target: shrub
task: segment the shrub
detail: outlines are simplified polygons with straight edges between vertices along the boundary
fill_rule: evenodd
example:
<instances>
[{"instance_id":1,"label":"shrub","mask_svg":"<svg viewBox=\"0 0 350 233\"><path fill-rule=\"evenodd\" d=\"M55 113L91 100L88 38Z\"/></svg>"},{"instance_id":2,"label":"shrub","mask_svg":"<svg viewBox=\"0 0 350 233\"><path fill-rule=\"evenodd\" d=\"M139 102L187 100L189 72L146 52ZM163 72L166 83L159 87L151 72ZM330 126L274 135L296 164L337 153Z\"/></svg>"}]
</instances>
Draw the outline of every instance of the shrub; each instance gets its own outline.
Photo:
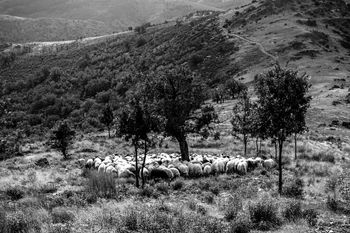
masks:
<instances>
[{"instance_id":1,"label":"shrub","mask_svg":"<svg viewBox=\"0 0 350 233\"><path fill-rule=\"evenodd\" d=\"M46 194L50 193L54 193L56 192L58 188L57 187L54 183L48 183L50 184L46 184L42 186L41 186L39 191L42 193Z\"/></svg>"},{"instance_id":2,"label":"shrub","mask_svg":"<svg viewBox=\"0 0 350 233\"><path fill-rule=\"evenodd\" d=\"M57 223L68 223L73 221L74 219L74 215L66 209L63 207L57 207L53 209L51 214L52 216L52 220L54 224Z\"/></svg>"},{"instance_id":3,"label":"shrub","mask_svg":"<svg viewBox=\"0 0 350 233\"><path fill-rule=\"evenodd\" d=\"M6 233L19 233L19 232L23 233L36 232L40 232L41 227L39 222L31 217L32 215L28 213L25 213L21 211L17 211L12 213L7 214L6 221Z\"/></svg>"},{"instance_id":4,"label":"shrub","mask_svg":"<svg viewBox=\"0 0 350 233\"><path fill-rule=\"evenodd\" d=\"M123 225L129 230L132 231L137 231L138 227L138 211L133 208L127 208L127 210L122 218Z\"/></svg>"},{"instance_id":5,"label":"shrub","mask_svg":"<svg viewBox=\"0 0 350 233\"><path fill-rule=\"evenodd\" d=\"M248 218L244 218L242 215L242 217L238 217L236 220L231 222L230 227L230 232L235 233L249 233L251 230L251 223Z\"/></svg>"},{"instance_id":6,"label":"shrub","mask_svg":"<svg viewBox=\"0 0 350 233\"><path fill-rule=\"evenodd\" d=\"M304 217L307 221L310 226L315 226L317 222L318 214L314 209L308 209L303 212Z\"/></svg>"},{"instance_id":7,"label":"shrub","mask_svg":"<svg viewBox=\"0 0 350 233\"><path fill-rule=\"evenodd\" d=\"M237 195L234 196L234 197L229 200L227 205L224 206L224 214L225 218L227 221L231 221L235 219L240 211L242 211L243 207L242 201L240 197Z\"/></svg>"},{"instance_id":8,"label":"shrub","mask_svg":"<svg viewBox=\"0 0 350 233\"><path fill-rule=\"evenodd\" d=\"M304 183L302 179L301 178L297 178L288 182L287 183L284 187L283 191L283 195L284 195L291 198L299 198L299 199L303 197L303 191Z\"/></svg>"},{"instance_id":9,"label":"shrub","mask_svg":"<svg viewBox=\"0 0 350 233\"><path fill-rule=\"evenodd\" d=\"M333 211L337 211L339 207L338 204L338 203L335 198L333 198L329 196L327 196L327 201L326 203L328 208Z\"/></svg>"},{"instance_id":10,"label":"shrub","mask_svg":"<svg viewBox=\"0 0 350 233\"><path fill-rule=\"evenodd\" d=\"M71 129L69 125L65 122L61 124L60 124L52 133L50 140L52 148L57 149L61 152L65 160L69 158L69 156L67 152L68 148L72 142L75 135L75 131Z\"/></svg>"},{"instance_id":11,"label":"shrub","mask_svg":"<svg viewBox=\"0 0 350 233\"><path fill-rule=\"evenodd\" d=\"M206 203L210 204L214 203L214 195L211 193L205 193L204 195L204 199Z\"/></svg>"},{"instance_id":12,"label":"shrub","mask_svg":"<svg viewBox=\"0 0 350 233\"><path fill-rule=\"evenodd\" d=\"M295 201L293 200L288 203L284 211L283 210L283 215L288 221L292 221L294 222L303 217L303 214L301 206L301 202L299 201Z\"/></svg>"},{"instance_id":13,"label":"shrub","mask_svg":"<svg viewBox=\"0 0 350 233\"><path fill-rule=\"evenodd\" d=\"M87 187L88 191L92 192L92 193L96 194L96 196L104 198L114 198L116 195L117 191L115 182L114 178L110 174L104 173L100 173L96 171L91 171L91 172L88 176L88 180Z\"/></svg>"},{"instance_id":14,"label":"shrub","mask_svg":"<svg viewBox=\"0 0 350 233\"><path fill-rule=\"evenodd\" d=\"M281 221L278 215L278 209L277 205L273 202L271 198L263 198L254 203L249 205L249 210L251 221L253 225L253 227L259 230L269 230L277 227L281 225Z\"/></svg>"},{"instance_id":15,"label":"shrub","mask_svg":"<svg viewBox=\"0 0 350 233\"><path fill-rule=\"evenodd\" d=\"M23 198L25 194L25 192L19 187L11 187L6 190L6 195L13 201L15 201Z\"/></svg>"},{"instance_id":16,"label":"shrub","mask_svg":"<svg viewBox=\"0 0 350 233\"><path fill-rule=\"evenodd\" d=\"M184 185L184 181L181 179L177 179L173 184L173 190L178 190L182 189Z\"/></svg>"},{"instance_id":17,"label":"shrub","mask_svg":"<svg viewBox=\"0 0 350 233\"><path fill-rule=\"evenodd\" d=\"M197 202L193 199L189 200L187 204L190 210L195 211L197 206Z\"/></svg>"},{"instance_id":18,"label":"shrub","mask_svg":"<svg viewBox=\"0 0 350 233\"><path fill-rule=\"evenodd\" d=\"M207 213L207 209L202 205L197 205L196 211L198 211L196 212L202 215L206 215Z\"/></svg>"},{"instance_id":19,"label":"shrub","mask_svg":"<svg viewBox=\"0 0 350 233\"><path fill-rule=\"evenodd\" d=\"M146 44L147 42L144 38L140 37L136 42L136 46L139 47L140 47Z\"/></svg>"},{"instance_id":20,"label":"shrub","mask_svg":"<svg viewBox=\"0 0 350 233\"><path fill-rule=\"evenodd\" d=\"M153 197L157 198L158 196L158 195L155 189L151 186L147 186L145 187L139 191L139 195L143 197L149 197L147 198Z\"/></svg>"}]
</instances>

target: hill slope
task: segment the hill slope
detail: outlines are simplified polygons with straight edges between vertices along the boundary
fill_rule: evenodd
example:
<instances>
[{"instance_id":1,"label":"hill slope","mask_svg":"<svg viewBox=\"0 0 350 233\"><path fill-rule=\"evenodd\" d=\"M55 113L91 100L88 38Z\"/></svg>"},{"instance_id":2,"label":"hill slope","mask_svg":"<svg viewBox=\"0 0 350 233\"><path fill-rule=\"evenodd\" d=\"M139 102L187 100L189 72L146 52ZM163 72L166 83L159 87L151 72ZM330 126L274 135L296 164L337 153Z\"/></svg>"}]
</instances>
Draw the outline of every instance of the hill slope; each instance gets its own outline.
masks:
<instances>
[{"instance_id":1,"label":"hill slope","mask_svg":"<svg viewBox=\"0 0 350 233\"><path fill-rule=\"evenodd\" d=\"M130 26L137 26L147 22L156 23L161 23L167 20L173 20L195 11L210 10L221 11L221 9L205 4L182 0L96 0L35 0L31 1L19 0L10 1L6 0L0 0L0 14L21 17L17 18L5 16L0 16L0 34L3 41L15 42L71 39L75 39L82 36L88 36L101 35L112 32L125 31Z\"/></svg>"},{"instance_id":2,"label":"hill slope","mask_svg":"<svg viewBox=\"0 0 350 233\"><path fill-rule=\"evenodd\" d=\"M96 117L102 106L108 101L118 108L126 91L137 83L137 72L151 73L162 67L178 65L186 65L203 76L203 83L214 89L230 78L235 78L251 84L255 75L267 69L277 60L283 65L288 65L311 75L313 101L308 120L309 127L319 130L332 130L326 127L317 128L321 125L327 126L334 120L341 122L349 121L349 105L345 101L350 83L350 59L347 39L350 35L348 27L348 5L342 1L331 1L327 0L320 4L309 1L299 3L292 1L286 5L279 5L279 1L253 4L241 9L241 13L214 13L194 19L189 18L180 24L168 26L164 25L150 28L144 35L127 35L90 46L70 47L57 53L48 53L41 56L31 56L25 55L17 57L14 62L4 65L0 72L4 97L10 98L19 112L11 121L23 121L32 126L41 125L49 127L60 118L69 118L85 129L97 126ZM335 133L345 133L341 130Z\"/></svg>"},{"instance_id":3,"label":"hill slope","mask_svg":"<svg viewBox=\"0 0 350 233\"><path fill-rule=\"evenodd\" d=\"M83 37L96 36L111 33L113 32L113 27L108 26L102 22L90 20L73 20L49 18L41 18L35 19L10 16L4 15L0 15L0 42L9 42L7 41L16 42L41 41L63 40L72 39L77 39Z\"/></svg>"}]
</instances>

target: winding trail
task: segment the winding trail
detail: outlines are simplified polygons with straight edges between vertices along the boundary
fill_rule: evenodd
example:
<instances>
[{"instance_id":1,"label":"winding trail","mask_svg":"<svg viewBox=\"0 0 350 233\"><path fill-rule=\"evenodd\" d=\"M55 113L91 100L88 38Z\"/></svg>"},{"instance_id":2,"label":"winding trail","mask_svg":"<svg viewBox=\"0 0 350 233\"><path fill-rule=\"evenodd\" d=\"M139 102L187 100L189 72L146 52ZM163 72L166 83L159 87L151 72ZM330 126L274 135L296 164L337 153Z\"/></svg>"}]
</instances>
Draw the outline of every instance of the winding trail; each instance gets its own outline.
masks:
<instances>
[{"instance_id":1,"label":"winding trail","mask_svg":"<svg viewBox=\"0 0 350 233\"><path fill-rule=\"evenodd\" d=\"M251 44L256 45L258 46L260 51L275 61L279 60L277 59L279 58L275 56L268 52L260 42L254 41L250 39L244 37L234 33L230 32L224 27L224 23L225 21L223 17L221 17L219 21L220 21L220 26L222 30L222 34L228 38L230 41L230 37L235 37L244 41Z\"/></svg>"}]
</instances>

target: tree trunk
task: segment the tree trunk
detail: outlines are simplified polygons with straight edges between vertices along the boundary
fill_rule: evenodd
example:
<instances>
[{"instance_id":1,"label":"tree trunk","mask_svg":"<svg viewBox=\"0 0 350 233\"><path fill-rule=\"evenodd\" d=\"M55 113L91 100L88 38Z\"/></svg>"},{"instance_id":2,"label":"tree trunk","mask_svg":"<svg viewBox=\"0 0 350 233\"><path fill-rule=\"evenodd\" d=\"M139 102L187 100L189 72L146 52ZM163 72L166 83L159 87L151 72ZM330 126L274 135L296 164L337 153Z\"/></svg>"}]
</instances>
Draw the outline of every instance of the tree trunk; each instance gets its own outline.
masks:
<instances>
[{"instance_id":1,"label":"tree trunk","mask_svg":"<svg viewBox=\"0 0 350 233\"><path fill-rule=\"evenodd\" d=\"M275 144L275 160L277 160L278 150L277 146L278 148L277 144L277 140L274 144Z\"/></svg>"},{"instance_id":2,"label":"tree trunk","mask_svg":"<svg viewBox=\"0 0 350 233\"><path fill-rule=\"evenodd\" d=\"M148 148L147 147L147 143L145 140L144 150L144 154L143 163L141 169L142 184L142 188L144 188L145 184L144 170L146 161L147 154L148 150L147 152Z\"/></svg>"},{"instance_id":3,"label":"tree trunk","mask_svg":"<svg viewBox=\"0 0 350 233\"><path fill-rule=\"evenodd\" d=\"M110 127L108 127L108 132L109 138L111 138L110 129Z\"/></svg>"},{"instance_id":4,"label":"tree trunk","mask_svg":"<svg viewBox=\"0 0 350 233\"><path fill-rule=\"evenodd\" d=\"M244 155L246 158L247 152L247 140L248 142L247 137L246 135L243 135L244 150Z\"/></svg>"},{"instance_id":5,"label":"tree trunk","mask_svg":"<svg viewBox=\"0 0 350 233\"><path fill-rule=\"evenodd\" d=\"M281 196L282 192L282 188L283 184L282 177L282 157L283 141L281 140L280 139L278 143L279 145L279 162L278 160L279 166L279 193Z\"/></svg>"},{"instance_id":6,"label":"tree trunk","mask_svg":"<svg viewBox=\"0 0 350 233\"><path fill-rule=\"evenodd\" d=\"M179 143L181 154L182 160L185 161L189 161L189 156L188 145L186 140L186 136L182 135L178 137L177 138L177 139Z\"/></svg>"},{"instance_id":7,"label":"tree trunk","mask_svg":"<svg viewBox=\"0 0 350 233\"><path fill-rule=\"evenodd\" d=\"M139 176L138 161L138 148L137 143L138 142L134 143L135 151L135 156L136 168L136 172L135 176L136 180L136 187L139 188Z\"/></svg>"},{"instance_id":8,"label":"tree trunk","mask_svg":"<svg viewBox=\"0 0 350 233\"><path fill-rule=\"evenodd\" d=\"M259 156L261 154L262 150L261 151L262 145L262 140L260 137L259 144Z\"/></svg>"},{"instance_id":9,"label":"tree trunk","mask_svg":"<svg viewBox=\"0 0 350 233\"><path fill-rule=\"evenodd\" d=\"M255 141L256 147L256 151L258 157L259 154L259 145L258 144L259 138L257 137Z\"/></svg>"},{"instance_id":10,"label":"tree trunk","mask_svg":"<svg viewBox=\"0 0 350 233\"><path fill-rule=\"evenodd\" d=\"M297 154L297 135L295 132L294 136L295 150L295 160L297 160L298 159Z\"/></svg>"}]
</instances>

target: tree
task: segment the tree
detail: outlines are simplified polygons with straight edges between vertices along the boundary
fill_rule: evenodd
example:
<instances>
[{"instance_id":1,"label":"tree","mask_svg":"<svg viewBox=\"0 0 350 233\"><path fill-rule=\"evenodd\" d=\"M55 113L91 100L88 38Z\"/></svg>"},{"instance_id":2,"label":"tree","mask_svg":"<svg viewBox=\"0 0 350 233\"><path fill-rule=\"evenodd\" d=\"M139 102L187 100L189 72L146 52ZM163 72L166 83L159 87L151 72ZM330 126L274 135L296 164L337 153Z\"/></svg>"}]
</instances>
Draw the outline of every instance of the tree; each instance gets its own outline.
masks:
<instances>
[{"instance_id":1,"label":"tree","mask_svg":"<svg viewBox=\"0 0 350 233\"><path fill-rule=\"evenodd\" d=\"M110 139L111 137L110 130L114 120L114 117L113 112L110 106L108 105L103 109L102 114L102 116L100 118L100 122L106 126L108 130L108 133Z\"/></svg>"},{"instance_id":2,"label":"tree","mask_svg":"<svg viewBox=\"0 0 350 233\"><path fill-rule=\"evenodd\" d=\"M128 100L127 104L122 110L118 118L118 127L117 131L118 135L123 136L126 141L130 141L134 147L135 152L136 172L136 187L139 187L139 178L138 149L144 147L144 154L143 161L141 169L142 187L144 187L145 183L144 173L143 170L145 166L146 159L148 148L153 145L152 140L150 134L160 131L162 125L158 115L155 114L153 106L148 97L149 97L148 92L146 91L149 87L146 83L142 83L135 87L135 90L129 93Z\"/></svg>"},{"instance_id":3,"label":"tree","mask_svg":"<svg viewBox=\"0 0 350 233\"><path fill-rule=\"evenodd\" d=\"M233 78L229 79L225 82L225 88L228 93L229 96L233 99L240 94L247 91L247 86L244 84L238 81L237 81Z\"/></svg>"},{"instance_id":4,"label":"tree","mask_svg":"<svg viewBox=\"0 0 350 233\"><path fill-rule=\"evenodd\" d=\"M296 126L305 120L305 115L312 97L306 96L310 86L307 75L299 75L297 71L282 68L277 64L274 68L263 74L257 75L255 79L256 86L255 86L258 97L259 111L260 120L266 124L266 133L270 138L275 139L278 145L279 158L279 193L282 194L282 158L283 144L287 138L295 132Z\"/></svg>"},{"instance_id":5,"label":"tree","mask_svg":"<svg viewBox=\"0 0 350 233\"><path fill-rule=\"evenodd\" d=\"M185 67L172 67L163 70L154 78L153 91L153 97L157 107L158 114L163 118L165 123L164 130L166 134L175 138L179 143L182 160L189 160L189 156L187 140L187 134L191 132L196 132L206 125L200 124L204 122L197 120L202 116L196 116L195 111L199 109L206 99L206 89L199 76Z\"/></svg>"},{"instance_id":6,"label":"tree","mask_svg":"<svg viewBox=\"0 0 350 233\"><path fill-rule=\"evenodd\" d=\"M243 94L236 105L233 109L233 116L231 120L232 127L232 131L233 135L242 140L244 145L244 156L248 155L247 154L247 145L249 137L253 134L254 115L254 111L253 109L254 105L247 94Z\"/></svg>"},{"instance_id":7,"label":"tree","mask_svg":"<svg viewBox=\"0 0 350 233\"><path fill-rule=\"evenodd\" d=\"M72 142L74 138L75 134L75 131L71 129L67 122L63 122L54 130L53 131L50 139L52 148L57 149L61 152L65 160L69 158L69 156L67 152L68 148Z\"/></svg>"}]
</instances>

